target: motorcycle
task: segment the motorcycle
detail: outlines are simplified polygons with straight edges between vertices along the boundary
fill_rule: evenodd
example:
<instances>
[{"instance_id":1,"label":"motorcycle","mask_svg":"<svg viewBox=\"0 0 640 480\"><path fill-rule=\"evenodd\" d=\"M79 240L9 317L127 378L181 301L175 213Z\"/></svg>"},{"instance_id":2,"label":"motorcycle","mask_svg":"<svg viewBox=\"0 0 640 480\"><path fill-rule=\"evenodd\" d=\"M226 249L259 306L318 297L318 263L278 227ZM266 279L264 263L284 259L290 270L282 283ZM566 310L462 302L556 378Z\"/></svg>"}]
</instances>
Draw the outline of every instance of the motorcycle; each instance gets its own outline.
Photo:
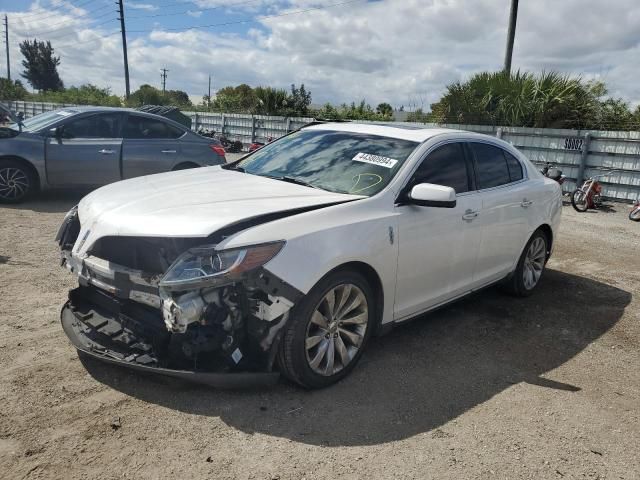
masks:
<instances>
[{"instance_id":1,"label":"motorcycle","mask_svg":"<svg viewBox=\"0 0 640 480\"><path fill-rule=\"evenodd\" d=\"M547 163L544 168L539 171L544 175L544 176L553 180L557 182L561 185L565 182L565 177L562 173L562 171L555 167L554 167L549 163Z\"/></svg>"},{"instance_id":2,"label":"motorcycle","mask_svg":"<svg viewBox=\"0 0 640 480\"><path fill-rule=\"evenodd\" d=\"M584 181L583 186L574 190L571 196L571 202L574 209L579 212L585 212L589 209L598 209L602 204L602 199L601 194L602 190L602 186L598 179L599 179L617 171L618 170L611 170L603 174L593 176Z\"/></svg>"},{"instance_id":3,"label":"motorcycle","mask_svg":"<svg viewBox=\"0 0 640 480\"><path fill-rule=\"evenodd\" d=\"M640 222L640 197L635 203L632 208L631 212L629 214L629 218L631 221Z\"/></svg>"}]
</instances>

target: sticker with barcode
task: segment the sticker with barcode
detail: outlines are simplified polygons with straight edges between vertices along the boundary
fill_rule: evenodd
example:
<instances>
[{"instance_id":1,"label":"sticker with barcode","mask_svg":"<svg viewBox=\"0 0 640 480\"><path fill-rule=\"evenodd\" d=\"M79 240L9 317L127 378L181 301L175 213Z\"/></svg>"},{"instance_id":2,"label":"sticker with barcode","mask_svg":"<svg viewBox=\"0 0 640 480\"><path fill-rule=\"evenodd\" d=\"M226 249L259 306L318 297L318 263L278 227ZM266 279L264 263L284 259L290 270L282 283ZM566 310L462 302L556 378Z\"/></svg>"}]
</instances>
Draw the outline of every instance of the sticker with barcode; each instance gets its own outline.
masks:
<instances>
[{"instance_id":1,"label":"sticker with barcode","mask_svg":"<svg viewBox=\"0 0 640 480\"><path fill-rule=\"evenodd\" d=\"M390 169L394 167L397 164L398 160L391 158L378 155L360 152L355 155L352 160L371 164L376 165Z\"/></svg>"}]
</instances>

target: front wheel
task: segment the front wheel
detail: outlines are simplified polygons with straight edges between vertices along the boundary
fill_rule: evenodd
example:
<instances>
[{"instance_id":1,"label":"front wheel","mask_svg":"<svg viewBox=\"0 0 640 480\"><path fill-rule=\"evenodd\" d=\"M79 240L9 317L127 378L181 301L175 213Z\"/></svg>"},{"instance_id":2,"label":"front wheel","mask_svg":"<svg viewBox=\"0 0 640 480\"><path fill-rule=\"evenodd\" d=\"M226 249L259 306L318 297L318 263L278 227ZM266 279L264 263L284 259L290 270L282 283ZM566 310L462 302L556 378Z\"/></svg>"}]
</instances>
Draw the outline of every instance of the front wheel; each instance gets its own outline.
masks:
<instances>
[{"instance_id":1,"label":"front wheel","mask_svg":"<svg viewBox=\"0 0 640 480\"><path fill-rule=\"evenodd\" d=\"M575 189L571 196L571 202L574 209L579 212L586 212L588 208L588 194L581 189Z\"/></svg>"},{"instance_id":2,"label":"front wheel","mask_svg":"<svg viewBox=\"0 0 640 480\"><path fill-rule=\"evenodd\" d=\"M31 194L35 188L35 180L31 171L18 161L9 159L5 160L0 160L0 203L19 203L27 199Z\"/></svg>"},{"instance_id":3,"label":"front wheel","mask_svg":"<svg viewBox=\"0 0 640 480\"><path fill-rule=\"evenodd\" d=\"M631 221L640 222L640 205L638 205L634 207L634 208L629 214L629 218Z\"/></svg>"},{"instance_id":4,"label":"front wheel","mask_svg":"<svg viewBox=\"0 0 640 480\"><path fill-rule=\"evenodd\" d=\"M285 377L307 388L320 388L328 386L345 377L354 368L361 356L370 334L375 316L373 294L370 285L364 277L355 271L340 271L329 275L320 281L291 311L291 318L281 341L278 358L279 368Z\"/></svg>"}]
</instances>

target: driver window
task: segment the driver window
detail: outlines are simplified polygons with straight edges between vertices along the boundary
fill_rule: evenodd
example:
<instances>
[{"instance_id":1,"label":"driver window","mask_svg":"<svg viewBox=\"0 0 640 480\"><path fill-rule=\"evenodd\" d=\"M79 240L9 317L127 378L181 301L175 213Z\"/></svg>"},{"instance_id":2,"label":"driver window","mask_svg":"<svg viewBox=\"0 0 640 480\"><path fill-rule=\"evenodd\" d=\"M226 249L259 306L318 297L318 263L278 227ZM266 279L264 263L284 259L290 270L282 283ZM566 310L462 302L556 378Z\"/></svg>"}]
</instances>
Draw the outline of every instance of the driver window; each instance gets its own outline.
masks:
<instances>
[{"instance_id":1,"label":"driver window","mask_svg":"<svg viewBox=\"0 0 640 480\"><path fill-rule=\"evenodd\" d=\"M428 183L453 187L457 194L469 191L469 178L462 144L458 143L449 143L437 148L428 155L422 162L415 173L411 182L411 186L421 183Z\"/></svg>"},{"instance_id":2,"label":"driver window","mask_svg":"<svg viewBox=\"0 0 640 480\"><path fill-rule=\"evenodd\" d=\"M63 137L68 138L119 138L119 128L120 114L99 114L97 115L90 115L71 121L63 126Z\"/></svg>"}]
</instances>

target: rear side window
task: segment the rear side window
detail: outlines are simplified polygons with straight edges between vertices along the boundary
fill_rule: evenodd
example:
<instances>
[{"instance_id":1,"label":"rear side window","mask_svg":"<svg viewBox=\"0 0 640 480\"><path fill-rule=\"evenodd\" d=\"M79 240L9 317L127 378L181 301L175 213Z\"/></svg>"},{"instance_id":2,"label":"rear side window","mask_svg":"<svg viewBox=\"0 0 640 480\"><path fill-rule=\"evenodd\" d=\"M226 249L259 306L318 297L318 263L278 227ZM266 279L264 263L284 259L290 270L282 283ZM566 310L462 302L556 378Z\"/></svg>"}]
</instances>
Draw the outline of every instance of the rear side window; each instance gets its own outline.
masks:
<instances>
[{"instance_id":1,"label":"rear side window","mask_svg":"<svg viewBox=\"0 0 640 480\"><path fill-rule=\"evenodd\" d=\"M511 182L519 181L523 179L523 173L522 166L519 160L509 153L503 150L504 155L506 160L509 172Z\"/></svg>"},{"instance_id":2,"label":"rear side window","mask_svg":"<svg viewBox=\"0 0 640 480\"><path fill-rule=\"evenodd\" d=\"M63 125L63 134L65 138L119 138L120 124L121 114L97 114L82 117L71 121Z\"/></svg>"},{"instance_id":3,"label":"rear side window","mask_svg":"<svg viewBox=\"0 0 640 480\"><path fill-rule=\"evenodd\" d=\"M476 143L471 143L470 145L475 155L477 180L479 189L486 189L510 183L511 181L510 173L505 156L502 149L488 144Z\"/></svg>"},{"instance_id":4,"label":"rear side window","mask_svg":"<svg viewBox=\"0 0 640 480\"><path fill-rule=\"evenodd\" d=\"M127 120L124 130L124 138L131 139L176 139L182 136L185 132L171 125L160 120L138 116L130 115Z\"/></svg>"},{"instance_id":5,"label":"rear side window","mask_svg":"<svg viewBox=\"0 0 640 480\"><path fill-rule=\"evenodd\" d=\"M428 183L447 186L455 189L456 193L461 193L469 191L469 178L463 149L461 143L451 143L442 146L436 149L425 158L414 175L412 185L420 183Z\"/></svg>"}]
</instances>

